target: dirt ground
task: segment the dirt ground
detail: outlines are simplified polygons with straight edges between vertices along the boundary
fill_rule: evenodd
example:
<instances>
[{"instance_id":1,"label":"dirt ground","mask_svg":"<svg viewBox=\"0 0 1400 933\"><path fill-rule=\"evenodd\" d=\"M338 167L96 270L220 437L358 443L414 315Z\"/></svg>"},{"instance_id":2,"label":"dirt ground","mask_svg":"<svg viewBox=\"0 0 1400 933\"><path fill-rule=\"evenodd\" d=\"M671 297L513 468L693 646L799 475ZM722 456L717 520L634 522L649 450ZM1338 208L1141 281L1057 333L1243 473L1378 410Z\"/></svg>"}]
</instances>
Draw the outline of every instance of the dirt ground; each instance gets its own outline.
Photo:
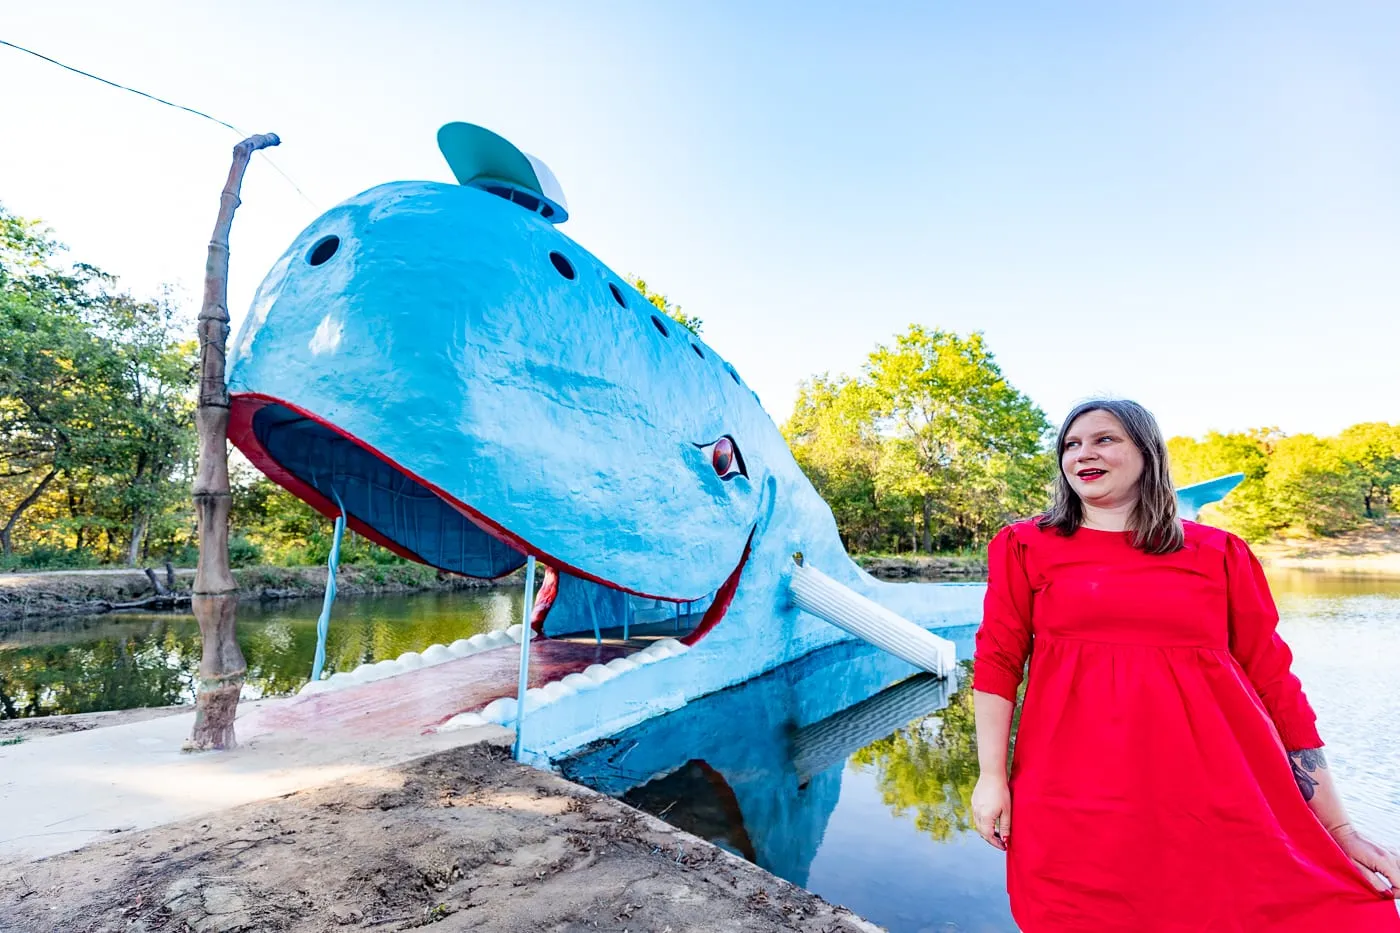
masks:
<instances>
[{"instance_id":1,"label":"dirt ground","mask_svg":"<svg viewBox=\"0 0 1400 933\"><path fill-rule=\"evenodd\" d=\"M1359 529L1328 538L1285 538L1255 546L1254 551L1266 564L1278 567L1400 576L1400 520L1384 523L1371 523Z\"/></svg>"},{"instance_id":2,"label":"dirt ground","mask_svg":"<svg viewBox=\"0 0 1400 933\"><path fill-rule=\"evenodd\" d=\"M0 869L0 930L75 933L237 933L243 931L462 930L544 933L584 931L874 931L878 928L721 850L631 808L550 774L520 766L499 745L479 744L428 756L401 767L147 831L117 836L72 853Z\"/></svg>"},{"instance_id":3,"label":"dirt ground","mask_svg":"<svg viewBox=\"0 0 1400 933\"><path fill-rule=\"evenodd\" d=\"M166 706L68 715L0 720L0 742L17 739L21 741L106 727L126 723L142 721L189 712L190 706Z\"/></svg>"}]
</instances>

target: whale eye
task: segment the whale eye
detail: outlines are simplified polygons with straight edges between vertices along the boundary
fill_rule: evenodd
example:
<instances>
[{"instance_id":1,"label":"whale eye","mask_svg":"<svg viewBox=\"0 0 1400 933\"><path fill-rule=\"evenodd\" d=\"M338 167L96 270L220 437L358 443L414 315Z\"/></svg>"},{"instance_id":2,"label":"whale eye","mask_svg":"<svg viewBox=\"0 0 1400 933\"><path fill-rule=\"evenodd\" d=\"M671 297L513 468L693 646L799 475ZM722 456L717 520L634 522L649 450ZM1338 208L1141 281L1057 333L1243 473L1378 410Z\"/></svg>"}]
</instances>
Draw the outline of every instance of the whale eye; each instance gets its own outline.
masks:
<instances>
[{"instance_id":1,"label":"whale eye","mask_svg":"<svg viewBox=\"0 0 1400 933\"><path fill-rule=\"evenodd\" d=\"M733 439L726 435L710 445L705 445L699 448L710 457L711 463L716 473L721 479L728 480L739 475L747 476L741 455Z\"/></svg>"}]
</instances>

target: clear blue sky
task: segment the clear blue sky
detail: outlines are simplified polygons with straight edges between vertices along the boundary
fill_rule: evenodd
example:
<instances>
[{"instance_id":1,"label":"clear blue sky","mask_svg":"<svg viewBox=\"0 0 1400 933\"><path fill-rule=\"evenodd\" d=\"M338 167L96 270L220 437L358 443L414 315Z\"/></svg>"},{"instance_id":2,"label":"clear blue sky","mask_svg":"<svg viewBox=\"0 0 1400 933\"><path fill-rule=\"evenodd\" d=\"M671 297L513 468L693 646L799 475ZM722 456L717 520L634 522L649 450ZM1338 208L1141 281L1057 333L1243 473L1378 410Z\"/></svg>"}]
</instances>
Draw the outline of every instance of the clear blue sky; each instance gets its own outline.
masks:
<instances>
[{"instance_id":1,"label":"clear blue sky","mask_svg":"<svg viewBox=\"0 0 1400 933\"><path fill-rule=\"evenodd\" d=\"M1358 420L1400 421L1400 5L1388 3L884 3L663 3L72 2L5 5L0 37L285 140L271 155L322 209L377 183L402 178L452 179L433 142L437 126L454 119L482 123L547 161L567 192L573 217L562 229L622 273L639 273L705 322L705 337L743 372L778 422L788 415L798 380L817 372L854 372L871 349L911 323L985 333L1007 376L1057 420L1077 398L1105 391L1145 402L1173 434L1261 425L1327 434ZM139 293L173 282L195 300L233 133L0 47L0 202L48 222L78 257L110 269ZM265 164L252 165L234 232L230 304L236 323L269 264L317 213Z\"/></svg>"}]
</instances>

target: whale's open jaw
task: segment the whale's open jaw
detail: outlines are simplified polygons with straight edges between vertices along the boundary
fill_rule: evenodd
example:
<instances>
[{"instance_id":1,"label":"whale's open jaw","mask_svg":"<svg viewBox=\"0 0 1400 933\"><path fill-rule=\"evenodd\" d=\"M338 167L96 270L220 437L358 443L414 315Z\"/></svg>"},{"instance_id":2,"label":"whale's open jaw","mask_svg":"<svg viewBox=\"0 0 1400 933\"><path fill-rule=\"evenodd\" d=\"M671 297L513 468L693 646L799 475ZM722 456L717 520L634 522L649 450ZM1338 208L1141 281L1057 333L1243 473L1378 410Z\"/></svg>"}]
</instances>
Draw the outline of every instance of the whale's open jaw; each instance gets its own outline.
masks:
<instances>
[{"instance_id":1,"label":"whale's open jaw","mask_svg":"<svg viewBox=\"0 0 1400 933\"><path fill-rule=\"evenodd\" d=\"M521 536L411 471L340 427L287 401L258 393L231 394L229 439L261 472L329 518L345 513L348 527L402 557L465 576L494 580L514 572L532 555L550 567L602 586L653 600L676 603L694 602L695 597L645 592L598 577L542 551ZM723 619L749 558L753 539L752 531L738 564L717 591L698 626L682 640L693 645Z\"/></svg>"}]
</instances>

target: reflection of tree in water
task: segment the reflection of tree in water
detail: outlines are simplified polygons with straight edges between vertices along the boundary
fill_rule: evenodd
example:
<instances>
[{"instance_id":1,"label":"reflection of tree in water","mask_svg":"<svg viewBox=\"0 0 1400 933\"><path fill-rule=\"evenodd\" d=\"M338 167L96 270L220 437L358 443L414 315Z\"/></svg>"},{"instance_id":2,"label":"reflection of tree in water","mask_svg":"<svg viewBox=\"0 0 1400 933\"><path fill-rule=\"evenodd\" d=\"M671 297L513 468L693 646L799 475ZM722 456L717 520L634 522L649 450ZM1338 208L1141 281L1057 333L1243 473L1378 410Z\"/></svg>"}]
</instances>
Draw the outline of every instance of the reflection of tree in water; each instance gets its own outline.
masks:
<instances>
[{"instance_id":1,"label":"reflection of tree in water","mask_svg":"<svg viewBox=\"0 0 1400 933\"><path fill-rule=\"evenodd\" d=\"M963 662L962 688L955 693L944 710L918 720L857 752L850 761L859 769L874 769L885 804L900 818L912 812L918 829L943 842L956 834L972 830L971 796L979 774L970 662Z\"/></svg>"},{"instance_id":2,"label":"reflection of tree in water","mask_svg":"<svg viewBox=\"0 0 1400 933\"><path fill-rule=\"evenodd\" d=\"M48 645L0 653L0 719L168 705L185 701L191 693L200 658L198 638L156 625L149 631L77 645Z\"/></svg>"},{"instance_id":3,"label":"reflection of tree in water","mask_svg":"<svg viewBox=\"0 0 1400 933\"><path fill-rule=\"evenodd\" d=\"M198 626L191 616L151 615L115 615L102 622L86 617L34 634L34 643L0 650L0 719L191 703L201 654ZM515 588L487 594L431 594L408 597L349 600L337 605L332 615L327 650L327 673L338 671L461 638L515 621L508 611L520 604ZM248 698L296 693L309 677L316 641L315 623L320 601L307 600L268 608L253 603L239 609L238 638L248 665L244 694Z\"/></svg>"}]
</instances>

